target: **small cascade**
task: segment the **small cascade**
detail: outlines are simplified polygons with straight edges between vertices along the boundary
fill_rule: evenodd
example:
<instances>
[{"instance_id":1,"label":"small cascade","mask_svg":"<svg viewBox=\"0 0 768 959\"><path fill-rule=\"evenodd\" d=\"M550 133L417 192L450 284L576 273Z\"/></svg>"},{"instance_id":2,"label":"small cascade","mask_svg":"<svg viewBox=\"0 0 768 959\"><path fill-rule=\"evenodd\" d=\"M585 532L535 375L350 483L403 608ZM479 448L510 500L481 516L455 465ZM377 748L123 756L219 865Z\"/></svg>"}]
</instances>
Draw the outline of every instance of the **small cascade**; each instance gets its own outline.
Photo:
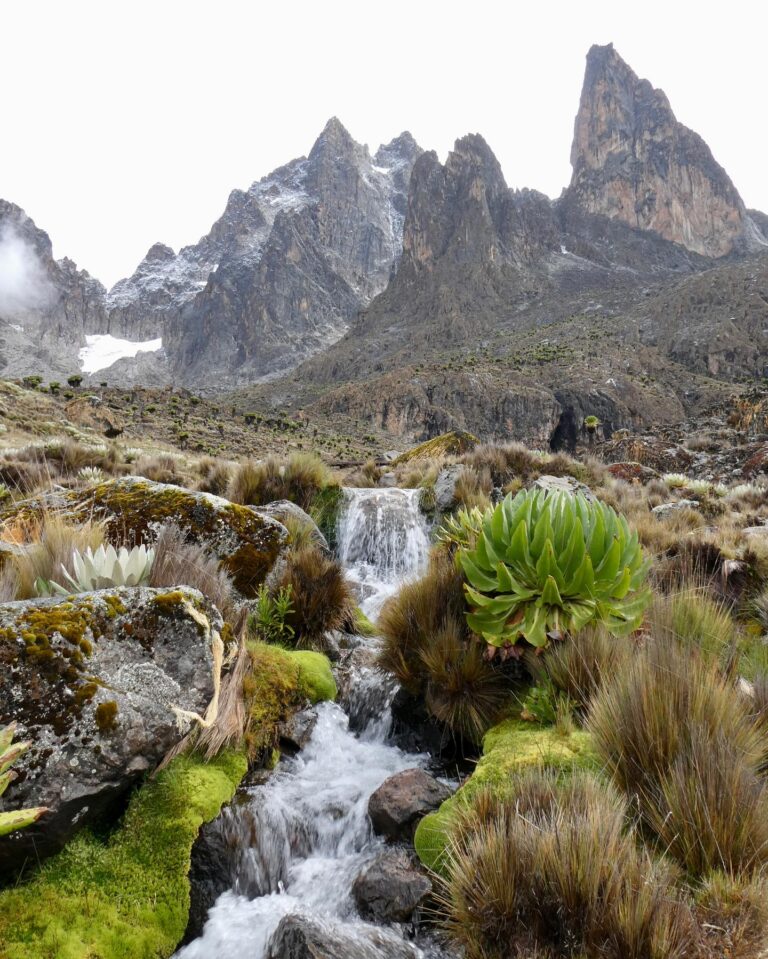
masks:
<instances>
[{"instance_id":1,"label":"small cascade","mask_svg":"<svg viewBox=\"0 0 768 959\"><path fill-rule=\"evenodd\" d=\"M384 845L372 832L367 812L369 796L392 774L427 762L427 756L406 753L388 741L395 684L373 667L376 639L364 641L350 661L347 700L349 715L336 703L324 703L317 708L317 722L309 742L297 756L283 759L265 783L248 788L245 799L226 810L217 825L228 847L233 849L231 889L220 896L210 912L202 936L179 951L176 959L267 959L277 926L288 914L305 917L333 934L346 959L423 959L440 956L438 951L425 952L405 940L398 929L373 926L357 916L351 885L367 863ZM369 617L374 618L385 600L403 581L418 574L426 564L430 544L416 491L393 489L348 489L338 524L339 555Z\"/></svg>"},{"instance_id":2,"label":"small cascade","mask_svg":"<svg viewBox=\"0 0 768 959\"><path fill-rule=\"evenodd\" d=\"M386 599L394 593L404 580L421 572L426 564L430 545L426 522L419 505L421 490L344 488L345 505L338 522L338 553L349 577L359 588L361 608L371 618L375 618Z\"/></svg>"}]
</instances>

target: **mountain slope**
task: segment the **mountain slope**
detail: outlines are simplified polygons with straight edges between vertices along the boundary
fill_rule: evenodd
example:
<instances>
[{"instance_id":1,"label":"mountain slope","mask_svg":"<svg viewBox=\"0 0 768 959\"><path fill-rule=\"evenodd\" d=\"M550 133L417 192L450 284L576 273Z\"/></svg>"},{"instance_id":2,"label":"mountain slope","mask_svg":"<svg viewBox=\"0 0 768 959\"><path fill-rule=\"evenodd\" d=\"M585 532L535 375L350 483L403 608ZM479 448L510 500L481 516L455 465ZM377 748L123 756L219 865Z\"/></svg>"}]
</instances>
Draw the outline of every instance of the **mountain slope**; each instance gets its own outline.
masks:
<instances>
[{"instance_id":1,"label":"mountain slope","mask_svg":"<svg viewBox=\"0 0 768 959\"><path fill-rule=\"evenodd\" d=\"M457 426L498 438L513 436L536 443L557 442L590 414L601 416L607 430L681 420L686 411L729 390L732 381L762 376L768 349L768 258L757 227L726 178L699 137L676 124L663 95L635 76L611 48L593 48L589 55L574 148L574 183L557 202L530 191L509 190L490 147L477 134L460 139L443 166L432 152L423 154L414 164L401 255L396 275L338 343L299 367L293 376L248 393L245 402L265 407L300 408L420 440ZM581 130L606 130L605 106L620 95L594 96L596 61L606 90L632 92L634 105L645 88L668 125L662 142L675 154L679 169L670 173L669 191L690 214L670 232L682 243L666 237L663 221L631 223L606 200L616 193L616 153L605 149L591 173L591 195L583 190ZM682 195L683 166L692 177L695 164L710 171L709 194ZM704 215L717 190L727 198L735 215L718 219Z\"/></svg>"}]
</instances>

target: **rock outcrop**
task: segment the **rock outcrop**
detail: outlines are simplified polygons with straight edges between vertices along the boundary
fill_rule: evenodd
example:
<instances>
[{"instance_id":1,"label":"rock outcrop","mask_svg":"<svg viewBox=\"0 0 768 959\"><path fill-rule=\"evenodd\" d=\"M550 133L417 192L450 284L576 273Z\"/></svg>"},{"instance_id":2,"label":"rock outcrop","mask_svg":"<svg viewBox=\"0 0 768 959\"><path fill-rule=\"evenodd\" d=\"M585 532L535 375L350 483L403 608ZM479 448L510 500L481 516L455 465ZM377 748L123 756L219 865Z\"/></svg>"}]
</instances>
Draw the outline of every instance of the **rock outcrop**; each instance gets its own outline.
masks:
<instances>
[{"instance_id":1,"label":"rock outcrop","mask_svg":"<svg viewBox=\"0 0 768 959\"><path fill-rule=\"evenodd\" d=\"M0 199L0 258L8 271L0 288L0 376L46 375L63 379L79 370L78 347L84 345L85 334L102 332L106 323L104 287L86 272L79 270L70 259L54 260L50 237L32 221L20 207Z\"/></svg>"},{"instance_id":2,"label":"rock outcrop","mask_svg":"<svg viewBox=\"0 0 768 959\"><path fill-rule=\"evenodd\" d=\"M571 152L573 171L569 192L586 211L620 220L641 230L650 230L703 256L722 257L741 245L758 246L765 243L761 231L749 217L738 192L701 137L677 120L664 93L636 75L610 44L590 48Z\"/></svg>"},{"instance_id":3,"label":"rock outcrop","mask_svg":"<svg viewBox=\"0 0 768 959\"><path fill-rule=\"evenodd\" d=\"M96 820L133 784L154 767L181 736L175 708L203 715L214 694L212 647L222 628L221 615L197 591L184 588L169 591L144 588L125 588L81 594L66 600L35 600L0 605L0 726L16 720L20 736L32 744L16 765L19 776L4 794L3 803L9 809L41 804L50 810L38 823L0 842L0 872L4 875L20 867L28 857L43 857L61 848L77 829Z\"/></svg>"},{"instance_id":4,"label":"rock outcrop","mask_svg":"<svg viewBox=\"0 0 768 959\"><path fill-rule=\"evenodd\" d=\"M287 539L287 530L276 520L249 507L237 505L211 494L191 491L174 485L153 482L142 477L126 477L108 481L80 490L52 492L45 500L45 507L85 518L94 516L106 521L108 530L117 540L149 545L155 541L158 532L164 524L173 523L183 531L189 542L198 543L219 559L221 568L232 577L235 587L243 597L252 598L278 561ZM8 509L2 517L39 508L41 504L26 502Z\"/></svg>"}]
</instances>

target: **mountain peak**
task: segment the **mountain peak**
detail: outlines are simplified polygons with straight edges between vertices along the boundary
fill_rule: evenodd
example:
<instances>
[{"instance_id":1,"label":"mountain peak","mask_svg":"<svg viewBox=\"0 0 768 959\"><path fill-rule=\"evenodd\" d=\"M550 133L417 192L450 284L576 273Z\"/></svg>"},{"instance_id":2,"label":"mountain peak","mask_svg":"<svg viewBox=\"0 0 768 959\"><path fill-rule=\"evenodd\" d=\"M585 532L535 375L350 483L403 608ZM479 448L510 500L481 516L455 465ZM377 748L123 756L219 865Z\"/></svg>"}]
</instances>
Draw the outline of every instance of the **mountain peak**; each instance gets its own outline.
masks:
<instances>
[{"instance_id":1,"label":"mountain peak","mask_svg":"<svg viewBox=\"0 0 768 959\"><path fill-rule=\"evenodd\" d=\"M621 220L634 227L652 231L701 255L718 257L729 253L744 234L744 206L735 187L700 136L677 121L665 93L637 76L614 48L613 44L592 46L588 52L583 88L576 120L571 155L573 173L569 191L578 204L587 211Z\"/></svg>"},{"instance_id":2,"label":"mountain peak","mask_svg":"<svg viewBox=\"0 0 768 959\"><path fill-rule=\"evenodd\" d=\"M309 154L309 159L312 160L329 151L333 151L338 154L344 153L353 154L359 146L338 118L334 115L327 122L318 138L315 142Z\"/></svg>"}]
</instances>

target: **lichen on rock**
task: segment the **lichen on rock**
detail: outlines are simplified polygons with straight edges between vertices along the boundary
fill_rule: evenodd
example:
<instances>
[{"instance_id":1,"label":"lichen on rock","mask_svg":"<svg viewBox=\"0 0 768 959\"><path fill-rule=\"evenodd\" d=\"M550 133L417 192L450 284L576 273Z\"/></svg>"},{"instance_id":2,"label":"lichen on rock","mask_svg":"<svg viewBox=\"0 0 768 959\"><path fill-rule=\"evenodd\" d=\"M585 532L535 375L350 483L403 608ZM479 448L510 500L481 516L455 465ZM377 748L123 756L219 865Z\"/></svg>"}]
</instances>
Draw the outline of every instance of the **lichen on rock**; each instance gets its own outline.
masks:
<instances>
[{"instance_id":1,"label":"lichen on rock","mask_svg":"<svg viewBox=\"0 0 768 959\"><path fill-rule=\"evenodd\" d=\"M171 593L147 588L126 588L82 594L63 600L44 599L0 605L0 724L17 721L20 735L33 743L18 765L20 774L2 799L8 809L33 804L51 808L44 822L0 842L0 873L17 869L29 854L42 857L60 848L77 829L103 812L143 774L154 767L179 738L178 711L203 716L215 697L213 641L222 631L221 615L196 591L183 587Z\"/></svg>"}]
</instances>

